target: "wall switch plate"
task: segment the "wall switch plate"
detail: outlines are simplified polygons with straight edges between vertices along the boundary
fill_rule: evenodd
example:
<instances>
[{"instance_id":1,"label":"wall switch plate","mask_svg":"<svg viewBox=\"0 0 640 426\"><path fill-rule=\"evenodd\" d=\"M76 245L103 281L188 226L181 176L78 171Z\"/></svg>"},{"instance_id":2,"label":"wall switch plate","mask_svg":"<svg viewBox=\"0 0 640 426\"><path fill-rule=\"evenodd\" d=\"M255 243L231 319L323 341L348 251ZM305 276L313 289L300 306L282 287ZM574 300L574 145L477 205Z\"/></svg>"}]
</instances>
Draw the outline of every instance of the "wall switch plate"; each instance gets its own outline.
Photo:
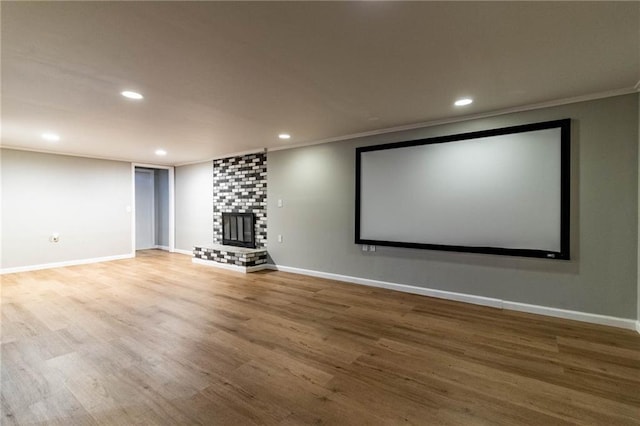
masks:
<instances>
[{"instance_id":1,"label":"wall switch plate","mask_svg":"<svg viewBox=\"0 0 640 426\"><path fill-rule=\"evenodd\" d=\"M283 201L282 199L278 199L277 203L277 207L281 208L282 206L283 208Z\"/></svg>"},{"instance_id":2,"label":"wall switch plate","mask_svg":"<svg viewBox=\"0 0 640 426\"><path fill-rule=\"evenodd\" d=\"M370 250L369 249L368 245L362 245L362 251L366 252L366 251Z\"/></svg>"},{"instance_id":3,"label":"wall switch plate","mask_svg":"<svg viewBox=\"0 0 640 426\"><path fill-rule=\"evenodd\" d=\"M277 238L279 243L282 243L283 242L283 238L282 235L278 235Z\"/></svg>"},{"instance_id":4,"label":"wall switch plate","mask_svg":"<svg viewBox=\"0 0 640 426\"><path fill-rule=\"evenodd\" d=\"M376 246L374 245L369 245L369 251L371 252L375 252L376 250Z\"/></svg>"}]
</instances>

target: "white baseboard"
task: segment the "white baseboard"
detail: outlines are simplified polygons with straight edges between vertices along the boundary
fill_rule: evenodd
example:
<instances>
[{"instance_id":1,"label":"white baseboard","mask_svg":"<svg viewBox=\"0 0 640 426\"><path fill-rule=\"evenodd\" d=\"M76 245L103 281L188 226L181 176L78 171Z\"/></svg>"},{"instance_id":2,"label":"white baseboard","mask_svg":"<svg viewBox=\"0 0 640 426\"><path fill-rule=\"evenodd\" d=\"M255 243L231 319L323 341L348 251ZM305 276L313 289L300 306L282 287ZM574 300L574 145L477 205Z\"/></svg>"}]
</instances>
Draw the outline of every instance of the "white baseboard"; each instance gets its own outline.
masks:
<instances>
[{"instance_id":1,"label":"white baseboard","mask_svg":"<svg viewBox=\"0 0 640 426\"><path fill-rule=\"evenodd\" d=\"M491 307L501 309L511 310L567 319L633 330L640 332L640 321L589 313L515 302L500 299L446 291L362 278L285 266L270 264L266 266L270 269L316 277L399 291L409 293Z\"/></svg>"},{"instance_id":2,"label":"white baseboard","mask_svg":"<svg viewBox=\"0 0 640 426\"><path fill-rule=\"evenodd\" d=\"M173 253L177 253L186 255L191 256L193 255L193 251L180 249L174 249Z\"/></svg>"},{"instance_id":3,"label":"white baseboard","mask_svg":"<svg viewBox=\"0 0 640 426\"><path fill-rule=\"evenodd\" d=\"M628 319L584 312L528 304L517 302L503 301L503 308L509 310L524 312L555 317L603 325L633 330L636 328L636 321L632 319Z\"/></svg>"},{"instance_id":4,"label":"white baseboard","mask_svg":"<svg viewBox=\"0 0 640 426\"><path fill-rule=\"evenodd\" d=\"M159 245L154 245L144 248L137 248L136 251L143 250L154 250L154 249L166 251L171 251L169 246Z\"/></svg>"},{"instance_id":5,"label":"white baseboard","mask_svg":"<svg viewBox=\"0 0 640 426\"><path fill-rule=\"evenodd\" d=\"M243 273L248 273L257 271L265 269L271 269L269 265L265 264L247 267L244 267L236 265L227 264L209 260L205 260L198 258L192 258L192 262L197 264L209 266Z\"/></svg>"},{"instance_id":6,"label":"white baseboard","mask_svg":"<svg viewBox=\"0 0 640 426\"><path fill-rule=\"evenodd\" d=\"M277 270L328 279L393 290L439 298L498 308L502 308L502 301L498 299L432 289L408 285L375 280L337 274L310 270L270 264L269 269Z\"/></svg>"},{"instance_id":7,"label":"white baseboard","mask_svg":"<svg viewBox=\"0 0 640 426\"><path fill-rule=\"evenodd\" d=\"M127 254L95 258L83 259L68 261L25 266L20 267L4 268L0 269L0 275L15 273L32 271L55 268L80 265L103 262L126 259L135 257L134 254L129 253Z\"/></svg>"},{"instance_id":8,"label":"white baseboard","mask_svg":"<svg viewBox=\"0 0 640 426\"><path fill-rule=\"evenodd\" d=\"M432 297L503 309L530 313L616 327L626 329L635 330L640 334L640 320L627 319L603 315L528 304L503 300L499 299L414 286L324 272L271 264L265 264L249 267L244 267L199 259L192 258L193 263L216 267L237 272L245 273L268 269L276 270L368 286L382 288ZM134 258L134 254L127 254L69 261L0 269L0 275L87 264ZM177 249L173 252L191 256L193 252Z\"/></svg>"}]
</instances>

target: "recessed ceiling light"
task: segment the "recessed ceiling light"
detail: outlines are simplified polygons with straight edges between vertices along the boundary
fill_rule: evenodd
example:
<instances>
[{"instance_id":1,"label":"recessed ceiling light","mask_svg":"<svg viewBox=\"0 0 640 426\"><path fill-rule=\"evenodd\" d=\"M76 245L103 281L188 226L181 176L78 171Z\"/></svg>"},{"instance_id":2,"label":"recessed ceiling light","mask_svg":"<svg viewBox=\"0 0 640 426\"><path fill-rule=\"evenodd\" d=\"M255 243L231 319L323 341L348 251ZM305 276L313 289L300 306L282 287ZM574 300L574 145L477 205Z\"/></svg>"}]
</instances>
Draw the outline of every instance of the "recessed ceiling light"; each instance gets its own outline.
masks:
<instances>
[{"instance_id":1,"label":"recessed ceiling light","mask_svg":"<svg viewBox=\"0 0 640 426\"><path fill-rule=\"evenodd\" d=\"M286 133L282 133L277 136L281 139L290 139L291 137L291 135Z\"/></svg>"},{"instance_id":2,"label":"recessed ceiling light","mask_svg":"<svg viewBox=\"0 0 640 426\"><path fill-rule=\"evenodd\" d=\"M167 151L162 149L157 149L155 152L156 155L161 156L165 156L167 153Z\"/></svg>"},{"instance_id":3,"label":"recessed ceiling light","mask_svg":"<svg viewBox=\"0 0 640 426\"><path fill-rule=\"evenodd\" d=\"M474 101L470 98L463 98L455 101L454 105L457 106L465 106L470 104Z\"/></svg>"},{"instance_id":4,"label":"recessed ceiling light","mask_svg":"<svg viewBox=\"0 0 640 426\"><path fill-rule=\"evenodd\" d=\"M59 135L53 133L47 132L41 135L42 138L48 141L55 142L60 140L60 139Z\"/></svg>"},{"instance_id":5,"label":"recessed ceiling light","mask_svg":"<svg viewBox=\"0 0 640 426\"><path fill-rule=\"evenodd\" d=\"M143 99L143 95L142 95L139 93L131 91L122 91L121 94L123 96L130 99L138 100Z\"/></svg>"}]
</instances>

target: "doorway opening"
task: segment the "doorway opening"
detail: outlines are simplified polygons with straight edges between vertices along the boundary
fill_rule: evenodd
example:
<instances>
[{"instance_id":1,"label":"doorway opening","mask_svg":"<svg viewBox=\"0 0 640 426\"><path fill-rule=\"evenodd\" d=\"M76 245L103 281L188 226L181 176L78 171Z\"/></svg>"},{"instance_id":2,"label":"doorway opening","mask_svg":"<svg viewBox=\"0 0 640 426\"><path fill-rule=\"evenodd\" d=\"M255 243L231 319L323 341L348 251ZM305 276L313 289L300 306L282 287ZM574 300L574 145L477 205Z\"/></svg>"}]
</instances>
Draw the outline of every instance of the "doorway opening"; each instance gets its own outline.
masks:
<instances>
[{"instance_id":1,"label":"doorway opening","mask_svg":"<svg viewBox=\"0 0 640 426\"><path fill-rule=\"evenodd\" d=\"M174 234L173 167L133 164L133 182L134 214L132 218L132 250L134 254L137 250L159 249L174 252Z\"/></svg>"}]
</instances>

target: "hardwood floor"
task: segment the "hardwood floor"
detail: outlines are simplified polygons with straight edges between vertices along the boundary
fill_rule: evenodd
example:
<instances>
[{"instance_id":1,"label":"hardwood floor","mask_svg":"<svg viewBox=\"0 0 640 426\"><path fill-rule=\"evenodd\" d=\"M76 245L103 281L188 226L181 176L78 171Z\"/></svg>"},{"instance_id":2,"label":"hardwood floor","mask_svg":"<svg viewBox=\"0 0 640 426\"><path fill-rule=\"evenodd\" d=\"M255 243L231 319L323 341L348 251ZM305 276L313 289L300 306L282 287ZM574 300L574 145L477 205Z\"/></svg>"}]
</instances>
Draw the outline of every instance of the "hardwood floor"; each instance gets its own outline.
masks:
<instances>
[{"instance_id":1,"label":"hardwood floor","mask_svg":"<svg viewBox=\"0 0 640 426\"><path fill-rule=\"evenodd\" d=\"M273 271L243 275L191 263L189 256L146 250L135 259L2 276L1 424L145 424L298 425L302 424L539 425L586 424L610 425L640 424L640 334L630 331L483 307Z\"/></svg>"}]
</instances>

